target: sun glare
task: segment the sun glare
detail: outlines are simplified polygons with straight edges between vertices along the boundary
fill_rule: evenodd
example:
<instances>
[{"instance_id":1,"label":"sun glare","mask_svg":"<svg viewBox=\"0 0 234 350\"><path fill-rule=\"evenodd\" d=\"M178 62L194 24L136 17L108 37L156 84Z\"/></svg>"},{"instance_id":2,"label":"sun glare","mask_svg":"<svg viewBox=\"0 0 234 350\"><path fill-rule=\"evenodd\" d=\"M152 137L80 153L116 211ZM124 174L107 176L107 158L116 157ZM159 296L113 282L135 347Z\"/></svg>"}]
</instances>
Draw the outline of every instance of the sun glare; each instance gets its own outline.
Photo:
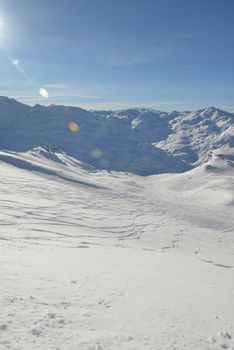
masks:
<instances>
[{"instance_id":1,"label":"sun glare","mask_svg":"<svg viewBox=\"0 0 234 350\"><path fill-rule=\"evenodd\" d=\"M10 40L9 35L9 25L8 27L6 19L3 16L3 15L0 14L0 45L6 44Z\"/></svg>"},{"instance_id":2,"label":"sun glare","mask_svg":"<svg viewBox=\"0 0 234 350\"><path fill-rule=\"evenodd\" d=\"M4 37L3 36L4 26L3 20L0 16L0 38Z\"/></svg>"},{"instance_id":3,"label":"sun glare","mask_svg":"<svg viewBox=\"0 0 234 350\"><path fill-rule=\"evenodd\" d=\"M39 94L44 98L48 98L49 96L49 95L48 91L44 88L40 88L39 90Z\"/></svg>"}]
</instances>

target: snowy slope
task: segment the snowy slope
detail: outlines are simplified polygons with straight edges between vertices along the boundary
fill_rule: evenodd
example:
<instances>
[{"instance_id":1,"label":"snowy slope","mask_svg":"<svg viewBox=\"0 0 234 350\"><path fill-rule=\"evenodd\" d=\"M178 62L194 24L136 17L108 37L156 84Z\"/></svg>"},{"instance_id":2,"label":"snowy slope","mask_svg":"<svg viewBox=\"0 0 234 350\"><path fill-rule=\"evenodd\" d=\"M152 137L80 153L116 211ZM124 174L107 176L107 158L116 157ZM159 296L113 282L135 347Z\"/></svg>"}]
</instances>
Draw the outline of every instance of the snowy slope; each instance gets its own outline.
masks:
<instances>
[{"instance_id":1,"label":"snowy slope","mask_svg":"<svg viewBox=\"0 0 234 350\"><path fill-rule=\"evenodd\" d=\"M87 111L77 107L55 106L46 106L37 105L33 107L27 106L9 98L3 97L0 100L0 149L24 152L39 146L52 149L58 148L72 156L99 169L122 171L135 173L141 175L148 175L160 173L183 172L203 163L211 151L224 146L229 147L234 147L234 115L214 108L209 108L193 112L173 112L169 113L145 109L134 109L115 111ZM69 129L69 122L76 122L79 127L78 133L72 133Z\"/></svg>"},{"instance_id":2,"label":"snowy slope","mask_svg":"<svg viewBox=\"0 0 234 350\"><path fill-rule=\"evenodd\" d=\"M229 113L213 107L193 112L172 112L170 113L145 109L137 109L123 110L109 113L109 118L119 118L131 127L137 134L138 138L144 142L148 142L152 144L183 161L189 166L196 166L204 162L211 151L223 147L234 147L234 117L233 113Z\"/></svg>"},{"instance_id":3,"label":"snowy slope","mask_svg":"<svg viewBox=\"0 0 234 350\"><path fill-rule=\"evenodd\" d=\"M234 290L234 259L233 255L234 241L234 219L233 215L234 191L234 152L230 149L220 149L211 154L206 163L188 172L181 174L166 174L143 177L131 174L99 171L61 152L38 148L24 153L0 151L0 199L1 203L0 222L1 227L0 248L1 301L0 306L0 349L120 350L215 349L232 349L234 345L234 314L233 310Z\"/></svg>"},{"instance_id":4,"label":"snowy slope","mask_svg":"<svg viewBox=\"0 0 234 350\"><path fill-rule=\"evenodd\" d=\"M194 112L176 112L168 113L146 109L135 109L115 111L86 111L79 108L60 106L28 106L2 96L0 100L0 337L0 350L143 350L207 350L234 349L234 172L233 115L213 108ZM79 131L73 134L68 127L73 120L79 125Z\"/></svg>"},{"instance_id":5,"label":"snowy slope","mask_svg":"<svg viewBox=\"0 0 234 350\"><path fill-rule=\"evenodd\" d=\"M224 146L230 147L234 147L234 115L230 113L211 107L206 109L193 112L173 114L169 123L171 128L172 132L167 138L158 143L155 143L157 147L161 148L173 155L175 155L186 162L192 165L197 165L202 163L206 158L210 151L211 151Z\"/></svg>"},{"instance_id":6,"label":"snowy slope","mask_svg":"<svg viewBox=\"0 0 234 350\"><path fill-rule=\"evenodd\" d=\"M132 172L144 175L165 172L181 172L189 169L190 167L180 160L169 155L164 151L152 146L150 142L142 140L123 119L111 117L89 112L79 108L60 106L52 106L46 107L38 105L31 107L20 104L7 98L0 99L0 149L6 149L14 151L26 151L39 146L50 148L59 148L68 154L80 160L102 169ZM69 129L69 123L76 122L79 127L79 132L74 134Z\"/></svg>"}]
</instances>

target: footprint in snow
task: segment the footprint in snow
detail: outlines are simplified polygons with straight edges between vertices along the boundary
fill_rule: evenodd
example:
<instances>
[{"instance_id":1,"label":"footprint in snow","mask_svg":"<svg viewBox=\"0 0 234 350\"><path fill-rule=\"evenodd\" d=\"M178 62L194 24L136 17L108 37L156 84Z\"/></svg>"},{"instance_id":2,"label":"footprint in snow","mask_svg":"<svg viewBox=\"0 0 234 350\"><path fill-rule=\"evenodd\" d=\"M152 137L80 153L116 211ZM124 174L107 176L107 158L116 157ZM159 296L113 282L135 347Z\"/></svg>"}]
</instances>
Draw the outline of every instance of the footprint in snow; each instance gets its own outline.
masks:
<instances>
[{"instance_id":1,"label":"footprint in snow","mask_svg":"<svg viewBox=\"0 0 234 350\"><path fill-rule=\"evenodd\" d=\"M39 337L42 333L42 329L40 328L32 328L31 333L35 336Z\"/></svg>"},{"instance_id":2,"label":"footprint in snow","mask_svg":"<svg viewBox=\"0 0 234 350\"><path fill-rule=\"evenodd\" d=\"M7 329L7 325L5 324L1 324L0 327L0 331L6 331Z\"/></svg>"},{"instance_id":3,"label":"footprint in snow","mask_svg":"<svg viewBox=\"0 0 234 350\"><path fill-rule=\"evenodd\" d=\"M222 332L218 333L218 338L210 337L210 336L206 338L206 343L210 345L214 345L214 346L218 345L220 349L227 349L234 350L234 344L229 343L232 342L232 336L226 331L220 331ZM224 341L223 343L220 341ZM217 344L218 342L219 344L219 345ZM217 349L216 347L214 348Z\"/></svg>"},{"instance_id":4,"label":"footprint in snow","mask_svg":"<svg viewBox=\"0 0 234 350\"><path fill-rule=\"evenodd\" d=\"M70 283L73 284L77 284L79 282L75 280L71 280Z\"/></svg>"},{"instance_id":5,"label":"footprint in snow","mask_svg":"<svg viewBox=\"0 0 234 350\"><path fill-rule=\"evenodd\" d=\"M219 337L220 336L226 339L232 339L231 335L227 332L225 331L223 331L219 333Z\"/></svg>"},{"instance_id":6,"label":"footprint in snow","mask_svg":"<svg viewBox=\"0 0 234 350\"><path fill-rule=\"evenodd\" d=\"M104 350L102 346L99 344L98 343L95 347L95 345L87 348L87 350Z\"/></svg>"},{"instance_id":7,"label":"footprint in snow","mask_svg":"<svg viewBox=\"0 0 234 350\"><path fill-rule=\"evenodd\" d=\"M103 347L101 345L97 345L96 350L103 350Z\"/></svg>"}]
</instances>

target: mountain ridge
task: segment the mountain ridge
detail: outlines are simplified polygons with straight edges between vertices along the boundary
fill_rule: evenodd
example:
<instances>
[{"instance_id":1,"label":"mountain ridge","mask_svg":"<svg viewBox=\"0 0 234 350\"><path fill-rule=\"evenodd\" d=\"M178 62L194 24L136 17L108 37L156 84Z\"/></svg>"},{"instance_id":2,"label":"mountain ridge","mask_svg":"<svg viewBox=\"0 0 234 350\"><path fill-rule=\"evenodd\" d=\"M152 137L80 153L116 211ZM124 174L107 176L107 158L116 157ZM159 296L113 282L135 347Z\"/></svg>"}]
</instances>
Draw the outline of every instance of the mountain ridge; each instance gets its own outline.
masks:
<instances>
[{"instance_id":1,"label":"mountain ridge","mask_svg":"<svg viewBox=\"0 0 234 350\"><path fill-rule=\"evenodd\" d=\"M209 107L195 111L178 112L178 111L167 112L144 108L134 108L111 111L86 110L78 107L59 105L38 105L30 106L8 97L0 96L0 149L13 151L24 152L40 147L51 149L56 148L81 161L100 169L130 172L140 175L149 175L161 173L182 172L189 170L203 163L211 151L224 147L230 148L234 147L234 115L230 113L214 107ZM77 124L77 132L73 132L68 128L72 122Z\"/></svg>"}]
</instances>

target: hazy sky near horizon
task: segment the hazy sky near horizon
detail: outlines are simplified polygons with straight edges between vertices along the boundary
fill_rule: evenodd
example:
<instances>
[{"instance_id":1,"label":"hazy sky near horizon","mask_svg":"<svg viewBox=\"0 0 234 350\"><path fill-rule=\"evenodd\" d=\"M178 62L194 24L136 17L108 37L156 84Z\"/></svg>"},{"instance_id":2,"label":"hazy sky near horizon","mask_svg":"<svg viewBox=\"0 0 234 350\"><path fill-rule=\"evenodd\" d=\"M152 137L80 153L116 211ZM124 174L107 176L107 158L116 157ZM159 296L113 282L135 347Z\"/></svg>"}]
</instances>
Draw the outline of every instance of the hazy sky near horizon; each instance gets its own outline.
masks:
<instances>
[{"instance_id":1,"label":"hazy sky near horizon","mask_svg":"<svg viewBox=\"0 0 234 350\"><path fill-rule=\"evenodd\" d=\"M233 24L234 0L74 0L42 0L38 1L22 0L0 0L0 95L6 95L27 103L62 104L76 105L87 108L121 108L137 106L168 110L186 110L212 106L234 111L234 28ZM49 93L42 97L38 91L42 87Z\"/></svg>"}]
</instances>

